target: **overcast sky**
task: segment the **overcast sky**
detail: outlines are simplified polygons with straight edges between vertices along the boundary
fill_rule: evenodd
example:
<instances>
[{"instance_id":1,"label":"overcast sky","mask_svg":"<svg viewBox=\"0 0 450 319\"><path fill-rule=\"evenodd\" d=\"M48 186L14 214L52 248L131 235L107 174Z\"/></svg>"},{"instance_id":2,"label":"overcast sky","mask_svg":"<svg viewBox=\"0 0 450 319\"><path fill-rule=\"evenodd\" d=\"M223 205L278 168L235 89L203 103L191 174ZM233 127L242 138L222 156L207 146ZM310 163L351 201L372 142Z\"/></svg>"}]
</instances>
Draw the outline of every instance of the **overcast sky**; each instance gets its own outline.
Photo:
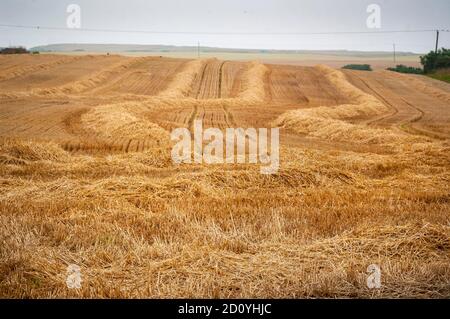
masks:
<instances>
[{"instance_id":1,"label":"overcast sky","mask_svg":"<svg viewBox=\"0 0 450 319\"><path fill-rule=\"evenodd\" d=\"M381 29L376 30L450 29L450 0L271 0L66 0L0 0L0 24L31 25L65 28L68 15L66 11L68 4L78 4L81 8L81 28L124 30L145 30L169 32L173 31L233 33L244 32L250 33L356 31L374 31L367 28L366 21L369 15L366 11L368 5L374 3L381 7ZM16 45L31 46L59 43L95 43L195 45L200 41L201 45L234 48L297 49L340 49L369 51L373 50L390 51L395 41L398 51L427 52L434 49L435 33L418 33L359 35L245 35L157 34L87 32L68 30L37 30L0 27L0 46ZM440 46L450 47L450 33L441 33Z\"/></svg>"}]
</instances>

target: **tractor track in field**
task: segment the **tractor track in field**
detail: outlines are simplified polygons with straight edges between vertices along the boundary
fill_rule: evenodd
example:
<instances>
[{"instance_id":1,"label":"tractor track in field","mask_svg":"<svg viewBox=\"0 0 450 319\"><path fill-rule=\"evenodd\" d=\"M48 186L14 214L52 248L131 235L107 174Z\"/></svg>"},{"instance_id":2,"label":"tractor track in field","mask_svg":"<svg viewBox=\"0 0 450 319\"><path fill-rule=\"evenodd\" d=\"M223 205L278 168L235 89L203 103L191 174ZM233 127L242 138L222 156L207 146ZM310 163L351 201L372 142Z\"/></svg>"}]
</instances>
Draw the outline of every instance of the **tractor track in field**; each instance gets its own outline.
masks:
<instances>
[{"instance_id":1,"label":"tractor track in field","mask_svg":"<svg viewBox=\"0 0 450 319\"><path fill-rule=\"evenodd\" d=\"M208 63L205 63L203 66L200 79L198 83L198 87L196 91L195 98L195 99L199 99L199 98L201 92L202 86L201 86L204 80L205 76L206 70Z\"/></svg>"},{"instance_id":2,"label":"tractor track in field","mask_svg":"<svg viewBox=\"0 0 450 319\"><path fill-rule=\"evenodd\" d=\"M237 125L237 124L234 119L233 115L229 110L228 106L223 105L222 107L225 114L225 122L227 127L236 127Z\"/></svg>"},{"instance_id":3,"label":"tractor track in field","mask_svg":"<svg viewBox=\"0 0 450 319\"><path fill-rule=\"evenodd\" d=\"M63 149L73 153L77 153L82 152L86 153L109 152L120 152L124 153L144 151L149 148L151 143L149 138L139 139L131 138L122 138L118 139L110 138L105 138L99 137L97 133L85 129L81 122L81 116L90 110L87 108L83 108L67 116L64 120L65 129L69 133L73 135L74 138L59 142Z\"/></svg>"},{"instance_id":4,"label":"tractor track in field","mask_svg":"<svg viewBox=\"0 0 450 319\"><path fill-rule=\"evenodd\" d=\"M223 68L225 64L228 61L223 61L220 66L219 71L218 88L218 98L220 99L222 96L222 86L223 72Z\"/></svg>"},{"instance_id":5,"label":"tractor track in field","mask_svg":"<svg viewBox=\"0 0 450 319\"><path fill-rule=\"evenodd\" d=\"M368 125L372 125L376 123L377 122L385 120L398 114L399 110L392 104L380 94L370 85L364 80L360 77L358 76L354 76L362 83L379 99L387 106L393 111L389 114L385 114L370 120L364 121L364 123Z\"/></svg>"},{"instance_id":6,"label":"tractor track in field","mask_svg":"<svg viewBox=\"0 0 450 319\"><path fill-rule=\"evenodd\" d=\"M236 126L236 121L235 123L234 118L227 105L222 105L222 107L224 114L225 123L226 127L232 127ZM219 76L219 86L218 90L219 94L218 97L221 98L222 96L222 91L223 73L223 69L225 65L228 61L223 61L220 67Z\"/></svg>"},{"instance_id":7,"label":"tractor track in field","mask_svg":"<svg viewBox=\"0 0 450 319\"><path fill-rule=\"evenodd\" d=\"M353 77L358 79L368 91L393 110L393 112L362 122L368 125L385 126L390 126L411 134L421 135L442 140L449 138L449 134L435 131L424 126L422 122L424 121L427 113L423 108L418 106L420 102L412 103L408 100L414 97L414 95L408 96L405 91L394 92L387 84L380 82L380 80L376 78L371 78L371 80L382 88L383 88L384 94L381 93L364 79L360 75L352 74ZM411 90L411 88L403 83L399 82L398 86L404 90L406 89ZM393 102L389 101L390 98Z\"/></svg>"},{"instance_id":8,"label":"tractor track in field","mask_svg":"<svg viewBox=\"0 0 450 319\"><path fill-rule=\"evenodd\" d=\"M406 104L407 104L411 107L417 110L420 114L413 119L408 123L406 123L400 126L404 131L409 132L415 134L423 135L429 137L441 140L449 139L449 135L430 130L428 130L423 127L418 128L415 124L422 120L425 115L425 112L412 104L405 99L403 99Z\"/></svg>"},{"instance_id":9,"label":"tractor track in field","mask_svg":"<svg viewBox=\"0 0 450 319\"><path fill-rule=\"evenodd\" d=\"M410 103L403 97L393 92L382 83L375 79L370 79L385 90L385 94L383 94L366 80L362 78L358 75L352 74L367 90L369 94L372 94L392 110L391 113L381 115L374 118L362 121L364 124L371 125L378 125L382 126L387 124L397 126L395 127L400 127L404 124L419 121L423 116L424 111ZM389 99L393 100L392 103Z\"/></svg>"},{"instance_id":10,"label":"tractor track in field","mask_svg":"<svg viewBox=\"0 0 450 319\"><path fill-rule=\"evenodd\" d=\"M198 112L198 105L195 105L188 119L187 124L187 125L191 132L193 132L193 130L194 122L197 116Z\"/></svg>"}]
</instances>

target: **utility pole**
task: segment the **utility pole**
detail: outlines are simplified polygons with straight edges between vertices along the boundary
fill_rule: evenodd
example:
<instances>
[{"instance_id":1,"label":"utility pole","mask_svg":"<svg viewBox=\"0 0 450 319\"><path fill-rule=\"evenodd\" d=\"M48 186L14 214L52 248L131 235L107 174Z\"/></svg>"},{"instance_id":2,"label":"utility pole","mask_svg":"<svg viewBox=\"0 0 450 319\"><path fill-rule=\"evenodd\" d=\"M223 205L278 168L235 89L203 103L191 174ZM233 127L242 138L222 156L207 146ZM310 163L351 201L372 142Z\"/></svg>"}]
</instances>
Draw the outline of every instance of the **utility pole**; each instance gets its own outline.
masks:
<instances>
[{"instance_id":1,"label":"utility pole","mask_svg":"<svg viewBox=\"0 0 450 319\"><path fill-rule=\"evenodd\" d=\"M435 53L437 54L438 49L439 37L439 30L436 30L436 42Z\"/></svg>"},{"instance_id":2,"label":"utility pole","mask_svg":"<svg viewBox=\"0 0 450 319\"><path fill-rule=\"evenodd\" d=\"M394 65L395 67L396 61L396 46L394 42L393 47L393 53Z\"/></svg>"}]
</instances>

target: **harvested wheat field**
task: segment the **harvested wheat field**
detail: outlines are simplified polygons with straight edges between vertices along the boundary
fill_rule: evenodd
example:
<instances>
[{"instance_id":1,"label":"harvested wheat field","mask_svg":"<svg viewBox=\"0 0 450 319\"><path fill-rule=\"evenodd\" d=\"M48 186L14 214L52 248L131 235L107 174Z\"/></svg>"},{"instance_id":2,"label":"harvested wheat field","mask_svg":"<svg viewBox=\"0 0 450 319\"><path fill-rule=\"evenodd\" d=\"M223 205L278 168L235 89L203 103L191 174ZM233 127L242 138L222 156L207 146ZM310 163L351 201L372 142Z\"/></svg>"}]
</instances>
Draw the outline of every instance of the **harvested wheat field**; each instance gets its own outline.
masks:
<instances>
[{"instance_id":1,"label":"harvested wheat field","mask_svg":"<svg viewBox=\"0 0 450 319\"><path fill-rule=\"evenodd\" d=\"M382 72L343 71L320 65L308 67L228 61L213 59L189 60L153 57L30 55L0 57L0 297L27 298L80 297L89 298L173 297L228 298L397 297L450 298L450 87L421 77ZM273 175L263 175L253 164L175 164L171 157L171 129L182 127L192 129L196 119L202 119L204 127L280 128L280 169ZM79 265L83 282L80 289L69 289L65 283L69 264ZM381 268L381 288L368 289L368 266L374 264Z\"/></svg>"}]
</instances>

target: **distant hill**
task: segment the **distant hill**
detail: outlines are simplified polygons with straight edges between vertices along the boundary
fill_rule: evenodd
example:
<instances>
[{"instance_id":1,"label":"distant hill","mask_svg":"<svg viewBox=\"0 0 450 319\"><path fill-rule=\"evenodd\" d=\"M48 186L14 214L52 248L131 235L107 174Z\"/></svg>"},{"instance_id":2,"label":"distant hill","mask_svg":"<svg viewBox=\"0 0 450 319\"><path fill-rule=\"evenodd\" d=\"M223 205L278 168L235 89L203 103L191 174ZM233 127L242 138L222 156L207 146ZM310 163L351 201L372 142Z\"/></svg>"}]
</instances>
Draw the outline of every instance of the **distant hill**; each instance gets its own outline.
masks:
<instances>
[{"instance_id":1,"label":"distant hill","mask_svg":"<svg viewBox=\"0 0 450 319\"><path fill-rule=\"evenodd\" d=\"M30 51L51 52L112 52L116 53L123 52L143 52L155 53L159 52L163 53L172 52L192 52L197 50L197 46L182 46L160 45L140 45L118 44L69 44L54 44L42 46L37 46L30 49ZM252 53L262 54L266 53L271 54L303 54L326 55L340 56L367 57L385 57L392 56L392 52L375 52L336 50L276 50L254 49L237 49L209 47L201 47L202 52ZM414 56L418 54L409 52L397 52L397 56Z\"/></svg>"}]
</instances>

